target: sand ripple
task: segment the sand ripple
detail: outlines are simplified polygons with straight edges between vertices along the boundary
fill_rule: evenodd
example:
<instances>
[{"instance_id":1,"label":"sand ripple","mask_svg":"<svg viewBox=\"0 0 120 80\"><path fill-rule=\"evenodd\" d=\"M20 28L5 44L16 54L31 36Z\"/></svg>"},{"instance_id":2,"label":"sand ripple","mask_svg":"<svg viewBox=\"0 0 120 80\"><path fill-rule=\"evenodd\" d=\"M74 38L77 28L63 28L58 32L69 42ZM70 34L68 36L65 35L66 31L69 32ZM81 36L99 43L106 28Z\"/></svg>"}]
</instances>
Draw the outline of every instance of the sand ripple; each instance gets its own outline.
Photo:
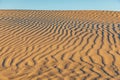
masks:
<instances>
[{"instance_id":1,"label":"sand ripple","mask_svg":"<svg viewBox=\"0 0 120 80\"><path fill-rule=\"evenodd\" d=\"M120 12L104 11L30 11L24 10L26 11L18 10L1 10L0 13L0 80L119 80L120 78Z\"/></svg>"}]
</instances>

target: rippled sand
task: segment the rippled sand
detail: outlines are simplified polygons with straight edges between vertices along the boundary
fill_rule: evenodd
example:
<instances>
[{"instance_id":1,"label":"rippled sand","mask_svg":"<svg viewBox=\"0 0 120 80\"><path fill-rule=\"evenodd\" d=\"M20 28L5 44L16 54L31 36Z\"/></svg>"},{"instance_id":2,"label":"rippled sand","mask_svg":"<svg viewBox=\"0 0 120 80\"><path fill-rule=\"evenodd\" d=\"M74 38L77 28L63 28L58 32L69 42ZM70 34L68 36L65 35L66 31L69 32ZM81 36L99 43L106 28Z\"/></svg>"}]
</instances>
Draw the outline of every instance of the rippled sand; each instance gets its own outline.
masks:
<instances>
[{"instance_id":1,"label":"rippled sand","mask_svg":"<svg viewBox=\"0 0 120 80\"><path fill-rule=\"evenodd\" d=\"M0 13L0 80L120 80L120 12L104 11L45 11L11 10L1 10Z\"/></svg>"}]
</instances>

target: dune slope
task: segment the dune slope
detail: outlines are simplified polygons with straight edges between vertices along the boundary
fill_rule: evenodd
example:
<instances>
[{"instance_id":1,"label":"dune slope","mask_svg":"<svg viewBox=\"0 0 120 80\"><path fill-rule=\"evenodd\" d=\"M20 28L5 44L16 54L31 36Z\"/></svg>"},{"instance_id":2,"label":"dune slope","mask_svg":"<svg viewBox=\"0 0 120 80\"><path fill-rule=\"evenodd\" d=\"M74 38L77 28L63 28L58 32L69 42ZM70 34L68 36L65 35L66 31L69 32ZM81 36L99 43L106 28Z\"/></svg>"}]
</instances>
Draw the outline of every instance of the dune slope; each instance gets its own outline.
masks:
<instances>
[{"instance_id":1,"label":"dune slope","mask_svg":"<svg viewBox=\"0 0 120 80\"><path fill-rule=\"evenodd\" d=\"M0 80L119 80L120 78L120 12L104 11L47 11L13 10L0 10Z\"/></svg>"}]
</instances>

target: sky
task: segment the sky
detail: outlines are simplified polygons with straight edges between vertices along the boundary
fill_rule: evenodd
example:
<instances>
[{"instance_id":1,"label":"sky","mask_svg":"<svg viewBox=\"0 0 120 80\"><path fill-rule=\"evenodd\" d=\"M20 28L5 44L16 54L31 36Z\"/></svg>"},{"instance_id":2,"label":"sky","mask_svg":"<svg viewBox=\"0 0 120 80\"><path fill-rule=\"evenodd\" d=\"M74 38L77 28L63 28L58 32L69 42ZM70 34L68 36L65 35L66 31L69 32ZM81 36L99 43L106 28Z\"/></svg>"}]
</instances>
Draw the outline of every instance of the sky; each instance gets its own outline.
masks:
<instances>
[{"instance_id":1,"label":"sky","mask_svg":"<svg viewBox=\"0 0 120 80\"><path fill-rule=\"evenodd\" d=\"M0 0L0 9L26 9L30 10L28 9L33 10L101 10L120 11L120 0Z\"/></svg>"}]
</instances>

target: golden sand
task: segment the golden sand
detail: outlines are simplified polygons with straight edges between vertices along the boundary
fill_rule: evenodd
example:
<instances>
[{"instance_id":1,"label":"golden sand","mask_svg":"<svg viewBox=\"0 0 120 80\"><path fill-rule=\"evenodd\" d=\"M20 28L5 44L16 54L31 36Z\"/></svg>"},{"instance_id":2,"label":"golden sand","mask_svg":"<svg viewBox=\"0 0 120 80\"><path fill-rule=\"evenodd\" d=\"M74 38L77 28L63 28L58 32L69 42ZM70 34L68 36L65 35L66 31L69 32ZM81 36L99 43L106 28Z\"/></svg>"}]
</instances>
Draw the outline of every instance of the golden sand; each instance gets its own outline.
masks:
<instances>
[{"instance_id":1,"label":"golden sand","mask_svg":"<svg viewBox=\"0 0 120 80\"><path fill-rule=\"evenodd\" d=\"M0 13L0 80L120 80L120 12L104 11L35 11L23 10L25 11L19 10L1 10Z\"/></svg>"}]
</instances>

